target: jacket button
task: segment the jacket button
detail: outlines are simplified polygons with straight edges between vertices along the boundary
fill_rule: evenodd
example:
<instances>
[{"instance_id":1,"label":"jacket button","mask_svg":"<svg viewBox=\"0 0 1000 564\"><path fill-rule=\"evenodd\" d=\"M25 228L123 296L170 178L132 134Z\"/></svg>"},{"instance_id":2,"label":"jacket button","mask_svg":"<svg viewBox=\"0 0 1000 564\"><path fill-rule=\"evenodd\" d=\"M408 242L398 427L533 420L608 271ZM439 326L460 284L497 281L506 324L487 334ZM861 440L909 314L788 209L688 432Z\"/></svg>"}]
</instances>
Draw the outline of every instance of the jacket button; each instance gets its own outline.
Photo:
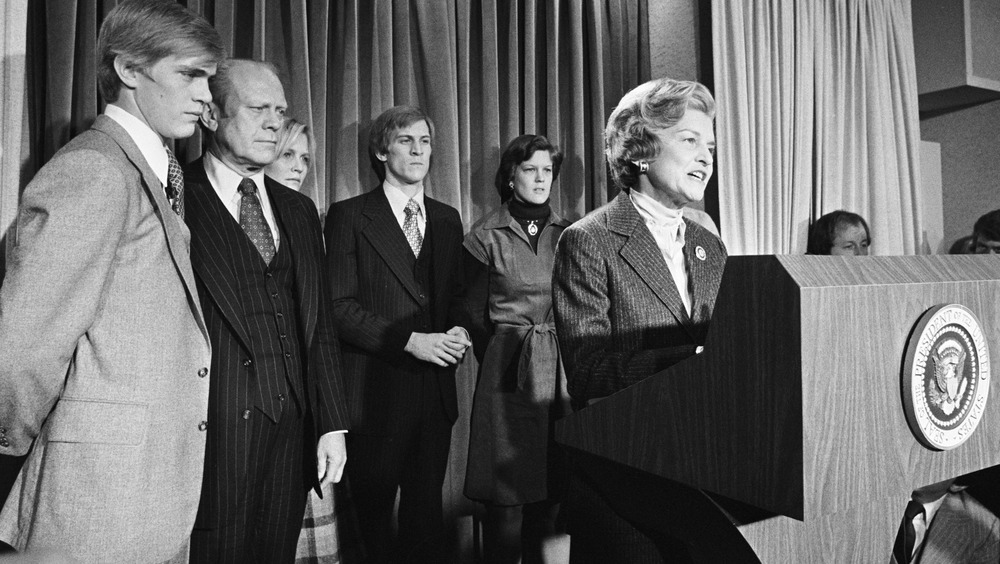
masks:
<instances>
[{"instance_id":1,"label":"jacket button","mask_svg":"<svg viewBox=\"0 0 1000 564\"><path fill-rule=\"evenodd\" d=\"M292 356L290 352L285 352L284 355L287 358L291 358L291 356Z\"/></svg>"},{"instance_id":2,"label":"jacket button","mask_svg":"<svg viewBox=\"0 0 1000 564\"><path fill-rule=\"evenodd\" d=\"M252 365L252 360L250 359L245 359L242 366L249 367Z\"/></svg>"},{"instance_id":3,"label":"jacket button","mask_svg":"<svg viewBox=\"0 0 1000 564\"><path fill-rule=\"evenodd\" d=\"M203 378L207 376L209 371L207 367L202 367L198 372L198 376Z\"/></svg>"},{"instance_id":4,"label":"jacket button","mask_svg":"<svg viewBox=\"0 0 1000 564\"><path fill-rule=\"evenodd\" d=\"M247 420L249 419L251 414L250 410L244 410L242 414L242 418L245 420Z\"/></svg>"},{"instance_id":5,"label":"jacket button","mask_svg":"<svg viewBox=\"0 0 1000 564\"><path fill-rule=\"evenodd\" d=\"M0 447L9 447L9 442L7 438L6 437L2 437L1 439L0 437Z\"/></svg>"},{"instance_id":6,"label":"jacket button","mask_svg":"<svg viewBox=\"0 0 1000 564\"><path fill-rule=\"evenodd\" d=\"M271 295L272 298L276 298L278 297L278 293L277 292L273 292Z\"/></svg>"},{"instance_id":7,"label":"jacket button","mask_svg":"<svg viewBox=\"0 0 1000 564\"><path fill-rule=\"evenodd\" d=\"M209 424L205 421L203 421L199 423L198 428L200 431L206 431Z\"/></svg>"},{"instance_id":8,"label":"jacket button","mask_svg":"<svg viewBox=\"0 0 1000 564\"><path fill-rule=\"evenodd\" d=\"M285 397L283 394L278 394L277 399L278 397L279 401L285 401L286 398Z\"/></svg>"},{"instance_id":9,"label":"jacket button","mask_svg":"<svg viewBox=\"0 0 1000 564\"><path fill-rule=\"evenodd\" d=\"M4 427L0 427L0 435L4 435L7 433L7 429Z\"/></svg>"}]
</instances>

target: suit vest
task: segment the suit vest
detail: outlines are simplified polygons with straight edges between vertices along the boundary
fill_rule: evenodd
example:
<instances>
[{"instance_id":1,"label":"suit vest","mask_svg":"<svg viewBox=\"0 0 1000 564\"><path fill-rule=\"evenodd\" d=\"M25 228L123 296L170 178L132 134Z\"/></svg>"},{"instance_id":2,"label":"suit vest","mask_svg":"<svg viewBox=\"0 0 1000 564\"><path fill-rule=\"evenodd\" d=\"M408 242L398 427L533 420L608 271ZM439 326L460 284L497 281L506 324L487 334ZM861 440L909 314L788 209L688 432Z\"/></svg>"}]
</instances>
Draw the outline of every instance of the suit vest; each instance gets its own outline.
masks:
<instances>
[{"instance_id":1,"label":"suit vest","mask_svg":"<svg viewBox=\"0 0 1000 564\"><path fill-rule=\"evenodd\" d=\"M421 310L418 319L414 320L420 332L428 333L434 332L432 312L434 311L433 305L434 287L434 275L432 267L433 261L433 247L430 235L430 225L428 223L419 257L414 257L412 252L407 253L408 265L413 271L416 282L422 293L422 298L419 302Z\"/></svg>"},{"instance_id":2,"label":"suit vest","mask_svg":"<svg viewBox=\"0 0 1000 564\"><path fill-rule=\"evenodd\" d=\"M299 310L296 295L294 262L287 235L277 218L281 244L269 265L265 264L257 249L237 224L241 236L236 238L239 243L231 263L236 276L238 297L249 332L252 362L256 365L252 373L258 382L258 393L255 404L276 420L294 404L301 414L306 400L303 388L303 362L306 352L300 335Z\"/></svg>"}]
</instances>

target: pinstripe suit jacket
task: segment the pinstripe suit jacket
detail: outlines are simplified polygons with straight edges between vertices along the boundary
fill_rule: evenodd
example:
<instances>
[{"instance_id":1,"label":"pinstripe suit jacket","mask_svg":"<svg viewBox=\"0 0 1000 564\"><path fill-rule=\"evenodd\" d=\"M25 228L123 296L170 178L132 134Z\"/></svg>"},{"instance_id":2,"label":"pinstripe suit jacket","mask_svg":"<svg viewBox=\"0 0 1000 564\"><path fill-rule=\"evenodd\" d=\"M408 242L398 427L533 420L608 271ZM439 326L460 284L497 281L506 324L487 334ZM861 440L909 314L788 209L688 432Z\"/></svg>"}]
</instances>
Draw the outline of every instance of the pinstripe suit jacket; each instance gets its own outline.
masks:
<instances>
[{"instance_id":1,"label":"pinstripe suit jacket","mask_svg":"<svg viewBox=\"0 0 1000 564\"><path fill-rule=\"evenodd\" d=\"M428 197L424 199L427 216L427 236L433 246L433 295L424 295L417 282L412 267L412 252L390 207L383 188L379 187L367 193L332 205L326 219L327 270L330 279L335 319L343 346L349 405L353 432L374 434L394 433L397 415L415 407L412 398L419 397L421 381L416 375L428 373L437 377L445 411L452 422L457 418L457 403L453 368L442 368L416 359L403 350L412 332L445 332L460 321L461 261L463 231L459 214L455 209ZM421 312L431 306L431 327L420 326Z\"/></svg>"},{"instance_id":2,"label":"pinstripe suit jacket","mask_svg":"<svg viewBox=\"0 0 1000 564\"><path fill-rule=\"evenodd\" d=\"M251 437L242 414L249 409L253 416L269 416L273 419L277 409L275 404L255 405L257 398L272 398L276 395L260 388L265 382L254 377L255 355L237 293L238 285L230 262L237 244L230 234L245 237L242 231L221 229L225 222L236 222L209 183L202 158L185 166L186 218L192 234L191 258L213 347L211 370L212 399L210 405L209 449L206 455L206 475L197 527L213 527L222 524L239 509L244 493L247 466L256 462L249 459ZM292 253L297 288L299 331L303 339L306 403L312 414L313 427L307 436L307 450L315 454L315 440L324 433L348 428L339 349L331 318L322 263L324 253L320 224L314 205L309 198L266 177L265 184L273 209L284 229L279 251Z\"/></svg>"},{"instance_id":3,"label":"pinstripe suit jacket","mask_svg":"<svg viewBox=\"0 0 1000 564\"><path fill-rule=\"evenodd\" d=\"M575 408L579 409L589 400L609 395L649 376L693 354L704 341L727 256L723 242L696 223L687 220L684 252L693 291L692 316L686 312L669 271L651 233L625 192L566 229L558 242L553 277L554 309L560 345L567 373L569 391Z\"/></svg>"},{"instance_id":4,"label":"pinstripe suit jacket","mask_svg":"<svg viewBox=\"0 0 1000 564\"><path fill-rule=\"evenodd\" d=\"M1000 519L966 491L949 492L934 517L915 560L921 564L950 564L954 563L973 564L997 563L1000 559ZM895 564L896 560L894 556L890 561Z\"/></svg>"},{"instance_id":5,"label":"pinstripe suit jacket","mask_svg":"<svg viewBox=\"0 0 1000 564\"><path fill-rule=\"evenodd\" d=\"M91 129L72 140L40 170L22 196L17 222L16 242L8 255L8 270L0 295L0 454L22 455L31 450L0 516L0 538L20 550L54 546L85 562L159 562L175 556L192 530L201 489L205 436L197 427L206 417L210 383L198 373L209 364L211 352L188 255L189 231L171 210L161 184L128 133L109 117L99 116Z\"/></svg>"}]
</instances>

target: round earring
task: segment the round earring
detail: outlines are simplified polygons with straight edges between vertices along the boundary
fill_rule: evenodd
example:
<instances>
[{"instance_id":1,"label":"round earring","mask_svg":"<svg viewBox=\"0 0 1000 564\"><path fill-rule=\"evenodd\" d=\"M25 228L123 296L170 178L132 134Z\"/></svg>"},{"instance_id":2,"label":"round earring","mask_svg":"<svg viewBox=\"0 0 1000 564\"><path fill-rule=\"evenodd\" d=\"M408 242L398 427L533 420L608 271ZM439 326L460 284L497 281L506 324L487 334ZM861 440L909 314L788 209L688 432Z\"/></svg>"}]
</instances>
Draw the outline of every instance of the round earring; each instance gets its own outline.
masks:
<instances>
[{"instance_id":1,"label":"round earring","mask_svg":"<svg viewBox=\"0 0 1000 564\"><path fill-rule=\"evenodd\" d=\"M512 190L514 187L514 182L512 181L509 182L509 186Z\"/></svg>"},{"instance_id":2,"label":"round earring","mask_svg":"<svg viewBox=\"0 0 1000 564\"><path fill-rule=\"evenodd\" d=\"M639 172L639 174L646 174L648 170L649 166L648 167L648 162L644 161L640 161L638 164Z\"/></svg>"}]
</instances>

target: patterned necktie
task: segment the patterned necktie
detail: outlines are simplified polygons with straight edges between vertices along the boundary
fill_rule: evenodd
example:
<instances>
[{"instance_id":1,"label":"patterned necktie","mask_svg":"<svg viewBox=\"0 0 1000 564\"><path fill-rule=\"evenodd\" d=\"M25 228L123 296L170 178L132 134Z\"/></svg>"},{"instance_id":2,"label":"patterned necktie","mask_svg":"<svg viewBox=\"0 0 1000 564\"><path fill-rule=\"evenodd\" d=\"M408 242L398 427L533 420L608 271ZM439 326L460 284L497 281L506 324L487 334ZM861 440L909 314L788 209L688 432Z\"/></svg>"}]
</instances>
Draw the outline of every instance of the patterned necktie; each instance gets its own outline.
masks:
<instances>
[{"instance_id":1,"label":"patterned necktie","mask_svg":"<svg viewBox=\"0 0 1000 564\"><path fill-rule=\"evenodd\" d=\"M419 257L420 251L422 246L423 238L420 232L418 222L418 216L420 213L420 207L414 199L409 199L404 210L405 216L403 227L403 231L415 257Z\"/></svg>"},{"instance_id":2,"label":"patterned necktie","mask_svg":"<svg viewBox=\"0 0 1000 564\"><path fill-rule=\"evenodd\" d=\"M916 532L913 521L916 516L924 513L924 508L922 504L912 499L907 504L894 547L894 554L896 561L900 564L908 564L912 558L916 537Z\"/></svg>"},{"instance_id":3,"label":"patterned necktie","mask_svg":"<svg viewBox=\"0 0 1000 564\"><path fill-rule=\"evenodd\" d=\"M274 241L271 231L265 219L257 192L257 185L249 178L244 178L239 185L239 190L242 195L240 204L239 223L258 251L266 264L270 263L276 252Z\"/></svg>"},{"instance_id":4,"label":"patterned necktie","mask_svg":"<svg viewBox=\"0 0 1000 564\"><path fill-rule=\"evenodd\" d=\"M175 213L183 220L184 214L184 183L182 171L178 161L172 151L168 147L167 151L168 161L168 184L166 188L166 192L172 208Z\"/></svg>"}]
</instances>

